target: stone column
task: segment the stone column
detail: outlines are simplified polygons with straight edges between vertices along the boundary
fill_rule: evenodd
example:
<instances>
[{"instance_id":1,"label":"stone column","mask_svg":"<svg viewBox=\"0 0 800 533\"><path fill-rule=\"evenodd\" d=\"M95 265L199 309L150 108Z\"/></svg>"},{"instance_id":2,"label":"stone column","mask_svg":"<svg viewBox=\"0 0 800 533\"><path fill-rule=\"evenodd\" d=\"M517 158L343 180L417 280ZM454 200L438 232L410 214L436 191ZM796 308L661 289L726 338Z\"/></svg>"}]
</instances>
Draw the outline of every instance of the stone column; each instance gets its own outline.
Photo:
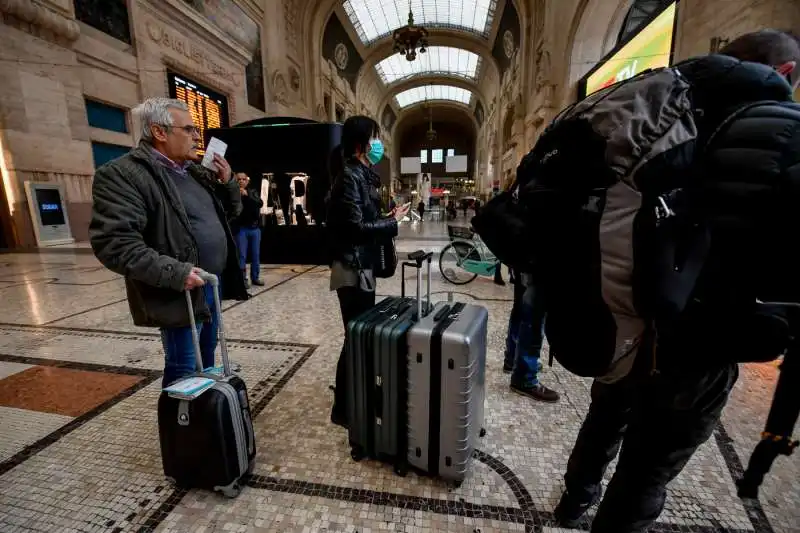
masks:
<instances>
[{"instance_id":1,"label":"stone column","mask_svg":"<svg viewBox=\"0 0 800 533\"><path fill-rule=\"evenodd\" d=\"M24 186L27 181L54 182L64 185L66 205L74 237L86 239L88 227L86 213L91 207L91 180L94 170L77 57L73 47L80 34L80 27L71 16L71 1L68 16L64 8L30 0L0 0L0 11L4 18L0 26L0 49L10 52L16 61L4 63L0 81L0 172L5 202L1 205L4 237L9 247L33 247L36 243Z\"/></svg>"},{"instance_id":2,"label":"stone column","mask_svg":"<svg viewBox=\"0 0 800 533\"><path fill-rule=\"evenodd\" d=\"M261 33L263 57L263 62L265 73L265 84L267 88L267 115L279 115L284 114L289 106L288 94L289 90L286 51L285 26L285 15L282 2L277 0L269 0L260 4L264 6L264 22Z\"/></svg>"},{"instance_id":3,"label":"stone column","mask_svg":"<svg viewBox=\"0 0 800 533\"><path fill-rule=\"evenodd\" d=\"M331 73L330 84L329 88L330 92L330 102L329 115L328 120L332 123L336 121L336 116L337 94L335 80L336 70L332 65L330 71Z\"/></svg>"}]
</instances>

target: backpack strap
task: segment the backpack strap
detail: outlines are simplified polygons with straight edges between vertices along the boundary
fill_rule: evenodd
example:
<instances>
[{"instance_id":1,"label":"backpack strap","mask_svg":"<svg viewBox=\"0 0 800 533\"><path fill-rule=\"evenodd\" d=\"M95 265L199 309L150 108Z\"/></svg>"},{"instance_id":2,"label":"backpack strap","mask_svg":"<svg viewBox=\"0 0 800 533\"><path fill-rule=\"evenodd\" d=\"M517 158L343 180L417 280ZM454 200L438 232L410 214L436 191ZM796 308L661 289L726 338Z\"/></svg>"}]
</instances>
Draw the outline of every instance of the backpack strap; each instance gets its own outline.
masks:
<instances>
[{"instance_id":1,"label":"backpack strap","mask_svg":"<svg viewBox=\"0 0 800 533\"><path fill-rule=\"evenodd\" d=\"M708 153L713 143L721 133L725 130L736 120L749 111L755 108L770 105L780 105L780 102L771 100L763 100L747 104L738 108L724 119L712 133L709 137L704 146L703 151L704 154Z\"/></svg>"}]
</instances>

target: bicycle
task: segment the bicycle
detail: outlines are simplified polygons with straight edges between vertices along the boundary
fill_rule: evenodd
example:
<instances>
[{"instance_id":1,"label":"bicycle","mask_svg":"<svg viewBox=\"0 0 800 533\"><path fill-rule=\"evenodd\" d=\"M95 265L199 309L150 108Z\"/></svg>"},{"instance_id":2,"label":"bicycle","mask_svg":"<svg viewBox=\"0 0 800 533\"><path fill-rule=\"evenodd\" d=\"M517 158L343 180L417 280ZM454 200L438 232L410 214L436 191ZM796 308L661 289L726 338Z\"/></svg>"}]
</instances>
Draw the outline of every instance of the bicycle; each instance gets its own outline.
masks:
<instances>
[{"instance_id":1,"label":"bicycle","mask_svg":"<svg viewBox=\"0 0 800 533\"><path fill-rule=\"evenodd\" d=\"M456 285L464 285L470 283L480 275L490 277L494 276L497 265L497 259L488 249L480 238L470 227L448 225L448 236L451 242L440 252L439 261L439 269L445 280Z\"/></svg>"}]
</instances>

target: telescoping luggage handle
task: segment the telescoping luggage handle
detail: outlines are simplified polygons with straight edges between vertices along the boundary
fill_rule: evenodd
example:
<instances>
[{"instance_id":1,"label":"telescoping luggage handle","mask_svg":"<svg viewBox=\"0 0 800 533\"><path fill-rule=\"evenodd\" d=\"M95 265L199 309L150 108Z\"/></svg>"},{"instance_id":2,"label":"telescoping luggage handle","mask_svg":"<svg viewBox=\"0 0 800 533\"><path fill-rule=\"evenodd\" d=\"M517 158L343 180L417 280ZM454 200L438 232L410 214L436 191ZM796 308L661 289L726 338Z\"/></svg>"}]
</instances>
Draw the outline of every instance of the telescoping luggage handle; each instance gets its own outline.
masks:
<instances>
[{"instance_id":1,"label":"telescoping luggage handle","mask_svg":"<svg viewBox=\"0 0 800 533\"><path fill-rule=\"evenodd\" d=\"M222 357L224 376L232 376L226 341L226 337L223 322L220 291L219 288L220 284L217 276L201 270L196 270L195 273L208 284L212 286L215 307L217 315L218 329L218 337L220 344ZM191 290L185 291L189 314L196 365L198 372L203 372L203 366L199 338L199 334L197 330L192 299Z\"/></svg>"},{"instance_id":2,"label":"telescoping luggage handle","mask_svg":"<svg viewBox=\"0 0 800 533\"><path fill-rule=\"evenodd\" d=\"M432 252L427 252L419 250L408 254L409 262L403 262L401 268L401 297L405 298L406 294L405 285L405 266L416 268L417 274L416 294L417 298L417 320L423 319L423 309L421 293L422 264L427 262L427 287L426 310L430 309L431 305L431 265L433 254Z\"/></svg>"}]
</instances>

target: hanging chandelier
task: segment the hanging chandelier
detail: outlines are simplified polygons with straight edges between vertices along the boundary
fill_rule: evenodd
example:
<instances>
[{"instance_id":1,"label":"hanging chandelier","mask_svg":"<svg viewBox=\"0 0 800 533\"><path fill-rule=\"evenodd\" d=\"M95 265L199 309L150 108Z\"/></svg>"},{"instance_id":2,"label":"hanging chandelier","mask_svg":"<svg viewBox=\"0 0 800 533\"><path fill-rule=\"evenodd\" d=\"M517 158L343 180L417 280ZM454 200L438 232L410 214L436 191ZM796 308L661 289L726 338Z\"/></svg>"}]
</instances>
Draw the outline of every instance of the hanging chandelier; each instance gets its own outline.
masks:
<instances>
[{"instance_id":1,"label":"hanging chandelier","mask_svg":"<svg viewBox=\"0 0 800 533\"><path fill-rule=\"evenodd\" d=\"M429 109L429 128L426 134L427 139L432 142L436 140L437 136L437 133L433 127L432 119L433 110L431 106Z\"/></svg>"},{"instance_id":2,"label":"hanging chandelier","mask_svg":"<svg viewBox=\"0 0 800 533\"><path fill-rule=\"evenodd\" d=\"M424 27L415 25L413 15L411 8L411 2L409 2L409 12L408 25L395 30L393 34L393 40L394 42L393 51L402 55L411 63L417 58L417 49L419 46L419 53L425 53L428 46L428 31Z\"/></svg>"}]
</instances>

